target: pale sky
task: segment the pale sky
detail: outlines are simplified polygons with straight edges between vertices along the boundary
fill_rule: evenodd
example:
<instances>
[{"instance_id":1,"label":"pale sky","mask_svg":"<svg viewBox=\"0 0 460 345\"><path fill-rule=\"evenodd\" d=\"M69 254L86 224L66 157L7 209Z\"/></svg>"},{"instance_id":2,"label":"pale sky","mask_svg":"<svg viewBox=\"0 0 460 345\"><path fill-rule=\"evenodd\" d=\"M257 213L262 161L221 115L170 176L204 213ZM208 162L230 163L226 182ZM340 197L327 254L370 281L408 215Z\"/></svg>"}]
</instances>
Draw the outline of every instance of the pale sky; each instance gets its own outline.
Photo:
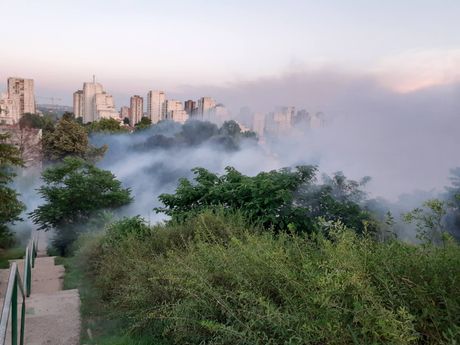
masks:
<instances>
[{"instance_id":1,"label":"pale sky","mask_svg":"<svg viewBox=\"0 0 460 345\"><path fill-rule=\"evenodd\" d=\"M109 0L0 0L0 31L2 43L0 57L0 90L4 90L7 76L21 76L35 79L37 95L46 97L55 96L63 98L65 104L70 104L71 94L94 74L109 92L125 96L136 93L144 94L149 89L177 90L184 86L222 86L307 70L334 68L359 73L373 73L388 87L404 92L427 86L460 80L460 0L327 0L323 1L297 0L217 0L213 1L195 0Z\"/></svg>"}]
</instances>

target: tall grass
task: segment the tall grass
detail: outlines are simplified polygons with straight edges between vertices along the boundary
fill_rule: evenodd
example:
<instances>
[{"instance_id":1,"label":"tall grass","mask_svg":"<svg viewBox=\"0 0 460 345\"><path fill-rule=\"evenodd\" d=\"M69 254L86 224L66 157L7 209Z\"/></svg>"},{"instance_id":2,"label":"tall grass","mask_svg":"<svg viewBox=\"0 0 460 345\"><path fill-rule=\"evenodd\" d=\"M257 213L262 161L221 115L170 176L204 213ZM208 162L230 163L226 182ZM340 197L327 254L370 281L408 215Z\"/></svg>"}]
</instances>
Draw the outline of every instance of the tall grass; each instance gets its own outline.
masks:
<instances>
[{"instance_id":1,"label":"tall grass","mask_svg":"<svg viewBox=\"0 0 460 345\"><path fill-rule=\"evenodd\" d=\"M171 224L148 227L140 218L126 219L111 226L105 236L82 245L78 255L88 264L92 280L113 312L119 315L132 332L160 337L164 344L453 344L460 339L460 248L455 242L447 241L443 247L416 246L394 241L379 243L367 237L360 237L337 222L326 237L320 233L306 237L290 234L274 235L246 225L241 215L205 212L184 225Z\"/></svg>"}]
</instances>

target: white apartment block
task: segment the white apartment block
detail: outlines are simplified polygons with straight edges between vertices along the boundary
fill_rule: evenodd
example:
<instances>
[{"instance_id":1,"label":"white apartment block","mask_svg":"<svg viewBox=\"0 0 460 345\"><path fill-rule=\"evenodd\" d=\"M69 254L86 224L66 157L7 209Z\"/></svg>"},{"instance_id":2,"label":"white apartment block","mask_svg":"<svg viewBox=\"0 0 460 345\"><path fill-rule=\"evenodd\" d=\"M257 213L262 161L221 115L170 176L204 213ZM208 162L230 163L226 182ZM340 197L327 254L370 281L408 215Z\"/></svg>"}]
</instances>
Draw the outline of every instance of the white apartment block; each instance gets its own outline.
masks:
<instances>
[{"instance_id":1,"label":"white apartment block","mask_svg":"<svg viewBox=\"0 0 460 345\"><path fill-rule=\"evenodd\" d=\"M18 108L19 116L20 116L26 113L36 113L35 97L34 92L34 80L14 77L7 78L8 94L8 98L12 100Z\"/></svg>"},{"instance_id":2,"label":"white apartment block","mask_svg":"<svg viewBox=\"0 0 460 345\"><path fill-rule=\"evenodd\" d=\"M183 104L181 101L175 100L166 100L165 103L165 111L166 115L165 119L181 123L185 123L188 120L189 116L185 110L184 109Z\"/></svg>"},{"instance_id":3,"label":"white apartment block","mask_svg":"<svg viewBox=\"0 0 460 345\"><path fill-rule=\"evenodd\" d=\"M147 115L151 120L153 124L155 124L162 120L166 119L165 98L165 93L162 91L149 91L147 95Z\"/></svg>"},{"instance_id":4,"label":"white apartment block","mask_svg":"<svg viewBox=\"0 0 460 345\"><path fill-rule=\"evenodd\" d=\"M103 90L103 86L99 83L96 83L93 79L93 82L85 82L83 85L83 90L76 91L73 95L73 99L74 113L76 117L83 117L83 123L98 121L101 118L112 118L119 119L119 114L115 108L115 104L112 96L108 94Z\"/></svg>"}]
</instances>

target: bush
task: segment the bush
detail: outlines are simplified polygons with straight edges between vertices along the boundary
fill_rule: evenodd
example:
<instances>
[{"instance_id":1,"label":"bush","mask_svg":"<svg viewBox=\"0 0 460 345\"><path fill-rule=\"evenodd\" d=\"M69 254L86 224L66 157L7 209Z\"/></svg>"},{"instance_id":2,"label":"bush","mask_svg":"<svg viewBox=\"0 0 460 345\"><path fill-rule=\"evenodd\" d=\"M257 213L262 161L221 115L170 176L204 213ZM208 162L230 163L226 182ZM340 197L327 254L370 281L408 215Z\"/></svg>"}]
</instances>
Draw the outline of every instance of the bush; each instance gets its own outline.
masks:
<instances>
[{"instance_id":1,"label":"bush","mask_svg":"<svg viewBox=\"0 0 460 345\"><path fill-rule=\"evenodd\" d=\"M307 236L281 233L277 235L245 225L242 215L207 211L192 218L184 224L171 223L150 228L139 218L126 219L112 225L104 236L97 241L85 255L94 282L113 311L125 319L125 324L138 333L161 335L166 343L180 344L453 344L460 336L460 293L457 280L460 275L460 251L458 245L448 241L444 247L415 246L393 241L378 243L365 236L361 237L339 223L329 223L327 237L317 233Z\"/></svg>"}]
</instances>

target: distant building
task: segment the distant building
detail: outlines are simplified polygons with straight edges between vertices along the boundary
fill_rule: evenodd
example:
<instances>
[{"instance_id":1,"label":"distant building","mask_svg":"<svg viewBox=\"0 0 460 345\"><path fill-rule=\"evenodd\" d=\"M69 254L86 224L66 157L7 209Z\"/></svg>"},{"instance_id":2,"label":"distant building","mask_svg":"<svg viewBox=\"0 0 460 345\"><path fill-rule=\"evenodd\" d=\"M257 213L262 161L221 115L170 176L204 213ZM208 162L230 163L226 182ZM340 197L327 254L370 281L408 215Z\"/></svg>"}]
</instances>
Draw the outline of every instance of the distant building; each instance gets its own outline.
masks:
<instances>
[{"instance_id":1,"label":"distant building","mask_svg":"<svg viewBox=\"0 0 460 345\"><path fill-rule=\"evenodd\" d=\"M196 102L192 100L186 100L184 104L184 109L189 116L191 116L196 107Z\"/></svg>"},{"instance_id":2,"label":"distant building","mask_svg":"<svg viewBox=\"0 0 460 345\"><path fill-rule=\"evenodd\" d=\"M17 109L19 116L21 116L26 113L35 113L36 111L35 99L34 90L34 80L14 77L10 77L7 81L8 91L8 98L14 102L18 108Z\"/></svg>"},{"instance_id":3,"label":"distant building","mask_svg":"<svg viewBox=\"0 0 460 345\"><path fill-rule=\"evenodd\" d=\"M205 120L205 121L210 119L211 111L215 108L216 104L215 100L213 98L209 97L203 97L198 100L197 105L197 109L196 116L198 119Z\"/></svg>"},{"instance_id":4,"label":"distant building","mask_svg":"<svg viewBox=\"0 0 460 345\"><path fill-rule=\"evenodd\" d=\"M149 91L147 95L147 115L151 120L153 124L155 124L162 120L164 120L166 116L165 103L165 93L162 91Z\"/></svg>"},{"instance_id":5,"label":"distant building","mask_svg":"<svg viewBox=\"0 0 460 345\"><path fill-rule=\"evenodd\" d=\"M122 106L120 109L120 115L121 119L129 118L130 116L130 108L127 106Z\"/></svg>"},{"instance_id":6,"label":"distant building","mask_svg":"<svg viewBox=\"0 0 460 345\"><path fill-rule=\"evenodd\" d=\"M140 95L135 95L130 98L130 122L133 126L139 122L140 122L143 116L143 99Z\"/></svg>"},{"instance_id":7,"label":"distant building","mask_svg":"<svg viewBox=\"0 0 460 345\"><path fill-rule=\"evenodd\" d=\"M18 123L20 118L19 111L17 104L14 99L9 98L7 93L2 93L0 96L0 124L4 124L11 125Z\"/></svg>"},{"instance_id":8,"label":"distant building","mask_svg":"<svg viewBox=\"0 0 460 345\"><path fill-rule=\"evenodd\" d=\"M83 90L77 90L73 95L73 112L76 118L77 117L83 117L84 113L83 114L84 108L84 95Z\"/></svg>"},{"instance_id":9,"label":"distant building","mask_svg":"<svg viewBox=\"0 0 460 345\"><path fill-rule=\"evenodd\" d=\"M185 123L189 117L187 113L184 109L182 102L177 100L166 100L165 103L166 119L169 120L181 123Z\"/></svg>"},{"instance_id":10,"label":"distant building","mask_svg":"<svg viewBox=\"0 0 460 345\"><path fill-rule=\"evenodd\" d=\"M96 83L93 77L93 82L85 82L83 85L83 90L79 90L74 93L74 110L75 116L83 118L83 123L98 121L101 118L113 118L118 119L120 114L116 110L114 101L112 96L104 91L103 87L100 83Z\"/></svg>"},{"instance_id":11,"label":"distant building","mask_svg":"<svg viewBox=\"0 0 460 345\"><path fill-rule=\"evenodd\" d=\"M226 107L222 104L217 104L211 109L207 112L208 117L204 116L203 118L204 120L212 122L220 126L225 122L230 120L230 114Z\"/></svg>"},{"instance_id":12,"label":"distant building","mask_svg":"<svg viewBox=\"0 0 460 345\"><path fill-rule=\"evenodd\" d=\"M325 125L325 115L321 112L316 112L310 119L310 128L314 129L323 128Z\"/></svg>"},{"instance_id":13,"label":"distant building","mask_svg":"<svg viewBox=\"0 0 460 345\"><path fill-rule=\"evenodd\" d=\"M291 129L293 125L293 121L295 114L295 107L290 106L288 107L278 107L275 112L269 113L266 119L265 124L265 132L275 135L281 134L285 133Z\"/></svg>"},{"instance_id":14,"label":"distant building","mask_svg":"<svg viewBox=\"0 0 460 345\"><path fill-rule=\"evenodd\" d=\"M265 134L265 127L266 115L262 113L255 113L253 117L253 123L252 128L253 130L258 136L261 140L264 138Z\"/></svg>"}]
</instances>

